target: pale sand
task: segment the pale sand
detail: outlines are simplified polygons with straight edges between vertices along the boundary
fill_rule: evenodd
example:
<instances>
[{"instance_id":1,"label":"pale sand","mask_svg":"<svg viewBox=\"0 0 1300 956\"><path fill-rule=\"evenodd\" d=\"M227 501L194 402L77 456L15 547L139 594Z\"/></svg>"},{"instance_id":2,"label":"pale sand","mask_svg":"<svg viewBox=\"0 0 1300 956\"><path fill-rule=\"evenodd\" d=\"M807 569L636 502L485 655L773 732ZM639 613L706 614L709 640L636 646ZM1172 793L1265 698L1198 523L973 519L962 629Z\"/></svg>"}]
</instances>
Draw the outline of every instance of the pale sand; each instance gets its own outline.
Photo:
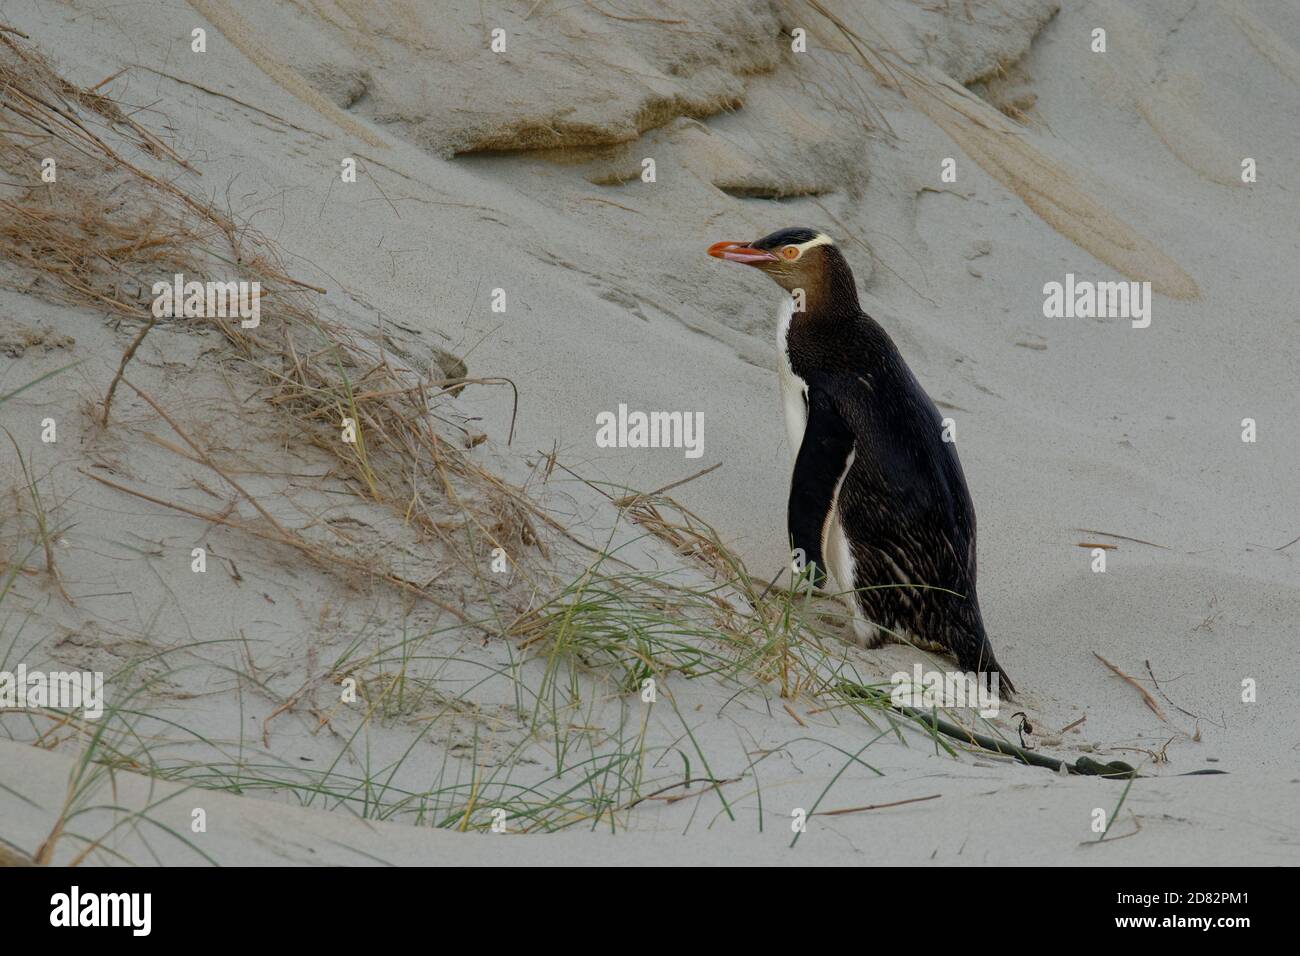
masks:
<instances>
[{"instance_id":1,"label":"pale sand","mask_svg":"<svg viewBox=\"0 0 1300 956\"><path fill-rule=\"evenodd\" d=\"M782 561L788 462L774 370L775 286L703 255L709 243L806 223L837 234L864 287L864 305L884 322L928 391L953 418L980 525L981 602L998 656L1025 694L1016 707L1049 732L1088 719L1046 750L1071 760L1094 749L1159 775L1216 767L1230 775L1137 780L1105 845L1088 847L1093 811L1115 807L1124 785L935 753L923 739L880 739L863 755L883 776L851 767L828 792L822 810L943 795L927 802L814 819L791 853L790 809L809 808L873 730L797 705L798 723L776 696L676 680L671 688L717 778L737 820L730 822L715 792L623 811L621 835L576 830L527 838L420 831L292 806L289 798L190 791L156 809L179 827L202 805L210 822L198 845L220 862L717 862L1138 864L1300 861L1294 691L1300 672L1295 633L1300 520L1295 385L1300 229L1289 166L1300 153L1300 14L1284 1L1210 5L1158 0L1107 22L1115 3L1072 2L1037 32L1053 3L981 2L979 17L898 0L852 29L890 42L925 75L965 83L1016 60L1039 98L1021 127L958 91L886 90L808 8L722 0L677 5L699 34L555 3L501 16L512 45L496 59L476 2L434 17L414 3L288 5L234 0L186 5L15 4L3 14L88 87L133 62L221 91L294 125L137 69L103 90L169 116L175 147L204 172L190 187L223 200L275 238L350 322L371 328L378 313L467 358L472 375L512 377L522 392L515 441L508 449L509 390L470 387L457 406L491 437L481 453L512 480L524 481L540 449L588 478L656 489L720 461L722 468L676 491L767 579ZM322 767L340 746L301 708L262 723L357 632L401 639L393 608L245 541L85 482L75 409L101 394L130 335L109 331L98 315L3 289L0 317L77 339L74 347L29 347L0 377L0 393L73 359L86 364L0 408L0 420L32 450L68 525L59 559L75 609L36 580L19 579L0 648L30 611L16 651L27 662L112 669L134 654L191 641L228 641L169 677L166 713L248 757ZM161 330L149 337L131 373L237 460L319 471L321 460L285 444L266 408L241 421L202 338ZM49 830L74 745L58 755L4 743L0 757L0 837L31 853ZM508 693L488 685L476 717L455 716L422 743L406 786L428 787L428 767L475 775L466 748L481 740L480 769L524 735ZM1042 285L1071 273L1099 281L1144 277L1155 285L1153 324L1042 317ZM595 415L618 408L703 411L706 453L596 449ZM202 496L165 450L123 427L95 447L147 486ZM598 542L614 517L602 498L557 469L546 488L554 506ZM163 559L205 540L239 567L196 582L184 562ZM468 662L457 681L502 661L503 649L449 637L443 650ZM379 765L405 752L411 729L400 722L365 731ZM867 674L910 667L916 653L896 647L850 655ZM232 678L242 634L275 697ZM519 146L594 144L566 154L452 152L516 138ZM583 716L612 729L639 705L632 694ZM650 741L666 755L684 728L666 713L651 720ZM1143 682L1165 712L1161 720L1094 653ZM381 160L344 189L338 161L360 153ZM811 53L790 57L777 30L807 26ZM24 744L46 728L5 714L2 733ZM65 414L59 446L39 446L36 421ZM162 862L201 862L183 845L150 840ZM112 840L131 859L152 860L125 827ZM145 406L119 397L122 420L153 426ZM850 112L886 120L898 138L865 132ZM1089 571L1093 541L1112 543L1105 575ZM1096 25L1114 33L1104 58L1087 49ZM190 29L208 26L208 54L189 54ZM189 743L166 750L177 761L211 756ZM1255 158L1261 181L1240 184L1240 159ZM669 565L667 551L648 546L634 561ZM957 183L938 181L943 158L957 158ZM639 180L642 157L656 158L658 182ZM110 824L84 817L78 831L97 838ZM494 287L507 289L508 313L489 310ZM1258 703L1241 703L1244 678L1258 680ZM1239 440L1244 417L1258 422L1258 443ZM310 688L313 706L329 710L331 688ZM380 540L401 533L367 512ZM681 780L665 756L655 776ZM712 37L736 23L724 52Z\"/></svg>"}]
</instances>

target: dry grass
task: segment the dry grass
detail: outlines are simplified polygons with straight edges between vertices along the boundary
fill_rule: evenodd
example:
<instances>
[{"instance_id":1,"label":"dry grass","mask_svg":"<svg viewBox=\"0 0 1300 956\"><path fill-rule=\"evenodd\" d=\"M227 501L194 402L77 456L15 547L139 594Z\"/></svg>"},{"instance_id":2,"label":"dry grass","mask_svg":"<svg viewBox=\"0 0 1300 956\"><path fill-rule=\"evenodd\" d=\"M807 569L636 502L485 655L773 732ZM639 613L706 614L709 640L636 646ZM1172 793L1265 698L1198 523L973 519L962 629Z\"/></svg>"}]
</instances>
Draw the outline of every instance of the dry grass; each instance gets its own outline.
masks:
<instances>
[{"instance_id":1,"label":"dry grass","mask_svg":"<svg viewBox=\"0 0 1300 956\"><path fill-rule=\"evenodd\" d=\"M260 282L262 323L255 329L242 328L238 318L184 319L185 323L208 323L224 336L232 354L256 374L261 396L313 444L334 457L360 496L398 511L408 525L466 565L480 563L491 548L502 547L520 571L525 554L546 555L537 525L564 530L521 491L487 472L442 433L437 399L475 381L500 385L500 380L445 378L441 368L420 374L382 334L361 334L322 315L319 302L324 291L290 276L273 244L229 213L191 194L179 182L198 171L106 96L69 84L21 33L0 30L0 193L0 258L10 261L0 283L58 301L103 309L116 319L145 323L126 353L95 417L108 428L111 398L140 339L155 320L151 312L153 283L182 273L187 280ZM428 585L406 580L384 567L367 567L274 522L244 529L295 548L321 567L365 570L466 620L466 612L437 597ZM172 419L167 422L196 454L266 518L267 510L245 492ZM46 156L57 160L57 182L45 185L37 175ZM114 487L173 508L185 508L115 483ZM342 441L343 420L355 422L355 442ZM205 519L238 524L231 516L204 515Z\"/></svg>"}]
</instances>

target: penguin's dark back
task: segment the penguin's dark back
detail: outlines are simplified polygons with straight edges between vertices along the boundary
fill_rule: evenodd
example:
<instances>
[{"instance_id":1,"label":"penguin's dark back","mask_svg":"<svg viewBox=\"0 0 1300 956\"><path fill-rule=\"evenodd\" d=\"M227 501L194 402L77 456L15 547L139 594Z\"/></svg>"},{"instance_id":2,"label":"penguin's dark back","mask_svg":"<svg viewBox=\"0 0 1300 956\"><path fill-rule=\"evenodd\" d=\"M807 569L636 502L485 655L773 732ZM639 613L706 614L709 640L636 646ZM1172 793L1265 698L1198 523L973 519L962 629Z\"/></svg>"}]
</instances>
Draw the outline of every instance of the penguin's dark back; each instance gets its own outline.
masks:
<instances>
[{"instance_id":1,"label":"penguin's dark back","mask_svg":"<svg viewBox=\"0 0 1300 956\"><path fill-rule=\"evenodd\" d=\"M973 538L975 521L971 500L954 444L943 440L942 416L883 327L858 308L796 316L787 335L787 347L794 373L806 379L833 379L846 399L837 405L856 438L866 468L882 486L892 488L894 494L922 496L949 521L967 525Z\"/></svg>"}]
</instances>

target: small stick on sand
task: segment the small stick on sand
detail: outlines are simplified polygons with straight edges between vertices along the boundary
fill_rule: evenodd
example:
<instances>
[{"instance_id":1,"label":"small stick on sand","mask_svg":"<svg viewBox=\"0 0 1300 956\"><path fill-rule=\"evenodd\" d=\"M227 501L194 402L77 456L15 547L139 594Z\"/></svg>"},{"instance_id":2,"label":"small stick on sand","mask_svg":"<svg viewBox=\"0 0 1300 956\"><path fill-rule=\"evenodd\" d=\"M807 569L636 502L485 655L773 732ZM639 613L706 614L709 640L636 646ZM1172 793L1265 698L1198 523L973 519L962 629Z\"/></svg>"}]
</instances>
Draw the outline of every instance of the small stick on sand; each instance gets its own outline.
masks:
<instances>
[{"instance_id":1,"label":"small stick on sand","mask_svg":"<svg viewBox=\"0 0 1300 956\"><path fill-rule=\"evenodd\" d=\"M93 86L88 88L85 92L92 93L99 89L118 77L130 67L123 67L123 68L110 75Z\"/></svg>"},{"instance_id":2,"label":"small stick on sand","mask_svg":"<svg viewBox=\"0 0 1300 956\"><path fill-rule=\"evenodd\" d=\"M868 805L858 807L844 808L827 811L818 811L811 815L840 815L867 811L927 801L940 798L942 794L935 794L924 797L911 798L887 803Z\"/></svg>"},{"instance_id":3,"label":"small stick on sand","mask_svg":"<svg viewBox=\"0 0 1300 956\"><path fill-rule=\"evenodd\" d=\"M613 206L635 214L642 214L640 211L613 201L597 197L580 197L581 201L594 202L601 203Z\"/></svg>"},{"instance_id":4,"label":"small stick on sand","mask_svg":"<svg viewBox=\"0 0 1300 956\"><path fill-rule=\"evenodd\" d=\"M1297 536L1285 544L1272 550L1276 551L1280 551L1285 550L1300 541L1300 536Z\"/></svg>"},{"instance_id":5,"label":"small stick on sand","mask_svg":"<svg viewBox=\"0 0 1300 956\"><path fill-rule=\"evenodd\" d=\"M615 504L620 507L624 507L639 500L656 498L667 492L708 474L720 467L723 462L718 462L690 476L676 481L650 492L632 494L616 500Z\"/></svg>"},{"instance_id":6,"label":"small stick on sand","mask_svg":"<svg viewBox=\"0 0 1300 956\"><path fill-rule=\"evenodd\" d=\"M151 318L130 344L123 354L117 371L108 389L104 402L103 411L100 422L101 427L107 427L111 403L117 386L122 379L126 367L145 337L156 323L156 319Z\"/></svg>"},{"instance_id":7,"label":"small stick on sand","mask_svg":"<svg viewBox=\"0 0 1300 956\"><path fill-rule=\"evenodd\" d=\"M718 789L721 785L737 782L743 778L739 777L722 779L709 777L693 778L671 784L637 798L617 808L618 812L631 809L648 800L661 798L660 795L674 789L691 786L697 783L711 784L709 788L687 796L697 796Z\"/></svg>"},{"instance_id":8,"label":"small stick on sand","mask_svg":"<svg viewBox=\"0 0 1300 956\"><path fill-rule=\"evenodd\" d=\"M1154 697L1133 678L1122 671L1097 653L1093 652L1095 657L1114 673L1139 691L1149 709L1162 720L1168 720Z\"/></svg>"},{"instance_id":9,"label":"small stick on sand","mask_svg":"<svg viewBox=\"0 0 1300 956\"><path fill-rule=\"evenodd\" d=\"M1097 534L1117 539L1145 545L1158 548L1164 550L1172 550L1166 546L1142 539L1103 531L1097 529L1079 528L1074 528L1075 531L1088 534Z\"/></svg>"},{"instance_id":10,"label":"small stick on sand","mask_svg":"<svg viewBox=\"0 0 1300 956\"><path fill-rule=\"evenodd\" d=\"M1215 722L1186 710L1175 703L1168 695L1160 685L1154 674L1150 659L1144 661L1145 666L1156 690L1165 701L1176 710L1185 715L1197 721L1204 720L1211 723Z\"/></svg>"}]
</instances>

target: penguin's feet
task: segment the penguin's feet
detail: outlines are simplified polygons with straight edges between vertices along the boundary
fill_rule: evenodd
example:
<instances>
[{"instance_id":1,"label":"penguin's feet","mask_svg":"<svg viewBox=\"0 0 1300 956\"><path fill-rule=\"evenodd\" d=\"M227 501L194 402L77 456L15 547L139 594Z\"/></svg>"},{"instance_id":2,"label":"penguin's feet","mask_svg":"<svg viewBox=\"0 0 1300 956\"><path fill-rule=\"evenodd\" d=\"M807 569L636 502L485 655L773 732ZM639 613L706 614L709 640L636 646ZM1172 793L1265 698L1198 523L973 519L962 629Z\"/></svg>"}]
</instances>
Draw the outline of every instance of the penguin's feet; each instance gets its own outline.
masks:
<instances>
[{"instance_id":1,"label":"penguin's feet","mask_svg":"<svg viewBox=\"0 0 1300 956\"><path fill-rule=\"evenodd\" d=\"M882 647L891 640L892 636L887 630L876 625L866 618L857 606L853 594L843 596L844 601L849 607L852 618L851 626L854 643L865 649L876 649Z\"/></svg>"}]
</instances>

